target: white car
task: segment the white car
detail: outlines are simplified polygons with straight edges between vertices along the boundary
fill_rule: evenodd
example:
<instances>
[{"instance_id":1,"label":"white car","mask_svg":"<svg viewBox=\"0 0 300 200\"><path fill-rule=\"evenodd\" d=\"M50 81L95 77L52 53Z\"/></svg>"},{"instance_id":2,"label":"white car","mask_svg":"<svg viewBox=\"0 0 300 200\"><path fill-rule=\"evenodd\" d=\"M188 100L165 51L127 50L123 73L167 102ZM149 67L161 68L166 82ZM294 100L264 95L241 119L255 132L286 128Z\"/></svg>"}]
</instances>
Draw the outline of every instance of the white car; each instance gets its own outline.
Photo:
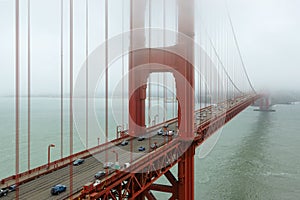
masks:
<instances>
[{"instance_id":1,"label":"white car","mask_svg":"<svg viewBox=\"0 0 300 200\"><path fill-rule=\"evenodd\" d=\"M128 168L130 165L130 163L126 162L128 163L124 163L124 168Z\"/></svg>"},{"instance_id":2,"label":"white car","mask_svg":"<svg viewBox=\"0 0 300 200\"><path fill-rule=\"evenodd\" d=\"M101 182L101 181L97 179L97 181L96 179L93 185L94 187L100 184Z\"/></svg>"},{"instance_id":3,"label":"white car","mask_svg":"<svg viewBox=\"0 0 300 200\"><path fill-rule=\"evenodd\" d=\"M114 164L113 162L106 162L105 164L104 162L103 168L106 169L111 168L115 165Z\"/></svg>"},{"instance_id":4,"label":"white car","mask_svg":"<svg viewBox=\"0 0 300 200\"><path fill-rule=\"evenodd\" d=\"M173 136L174 134L174 130L169 130L167 133L168 136Z\"/></svg>"}]
</instances>

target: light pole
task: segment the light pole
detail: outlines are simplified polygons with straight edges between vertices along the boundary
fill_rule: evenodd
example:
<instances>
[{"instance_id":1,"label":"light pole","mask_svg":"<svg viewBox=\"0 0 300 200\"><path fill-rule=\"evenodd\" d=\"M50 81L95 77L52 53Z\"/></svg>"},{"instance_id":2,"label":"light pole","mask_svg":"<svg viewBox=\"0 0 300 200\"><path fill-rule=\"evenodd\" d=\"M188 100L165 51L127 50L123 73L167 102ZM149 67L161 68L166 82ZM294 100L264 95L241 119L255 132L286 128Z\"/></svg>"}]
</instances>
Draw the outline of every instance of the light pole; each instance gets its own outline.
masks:
<instances>
[{"instance_id":1,"label":"light pole","mask_svg":"<svg viewBox=\"0 0 300 200\"><path fill-rule=\"evenodd\" d=\"M50 149L51 147L55 147L55 145L53 144L49 144L48 147L48 169L50 166Z\"/></svg>"},{"instance_id":2,"label":"light pole","mask_svg":"<svg viewBox=\"0 0 300 200\"><path fill-rule=\"evenodd\" d=\"M119 128L122 128L121 124L120 126L119 124L116 128L116 137L117 139L120 131Z\"/></svg>"},{"instance_id":3,"label":"light pole","mask_svg":"<svg viewBox=\"0 0 300 200\"><path fill-rule=\"evenodd\" d=\"M116 163L114 164L119 165L118 158L118 152L114 150L111 151L116 154Z\"/></svg>"},{"instance_id":4,"label":"light pole","mask_svg":"<svg viewBox=\"0 0 300 200\"><path fill-rule=\"evenodd\" d=\"M156 119L158 119L159 115L157 113L154 117L154 118L153 122L154 121L153 125L156 125Z\"/></svg>"},{"instance_id":5,"label":"light pole","mask_svg":"<svg viewBox=\"0 0 300 200\"><path fill-rule=\"evenodd\" d=\"M97 138L98 142L98 147L100 144L100 138L99 137Z\"/></svg>"}]
</instances>

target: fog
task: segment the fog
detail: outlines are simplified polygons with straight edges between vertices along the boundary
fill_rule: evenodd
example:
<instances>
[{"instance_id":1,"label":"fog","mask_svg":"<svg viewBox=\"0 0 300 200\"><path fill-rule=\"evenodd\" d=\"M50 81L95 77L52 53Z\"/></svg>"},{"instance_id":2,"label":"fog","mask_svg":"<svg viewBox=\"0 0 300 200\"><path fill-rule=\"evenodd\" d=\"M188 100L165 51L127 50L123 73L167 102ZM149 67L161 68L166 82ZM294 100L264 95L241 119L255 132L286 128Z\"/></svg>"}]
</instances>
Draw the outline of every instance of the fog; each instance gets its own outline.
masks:
<instances>
[{"instance_id":1,"label":"fog","mask_svg":"<svg viewBox=\"0 0 300 200\"><path fill-rule=\"evenodd\" d=\"M244 62L251 80L256 90L261 91L294 90L299 91L300 79L300 58L299 54L300 40L300 15L299 11L300 1L296 0L254 0L250 1L242 0L228 0L227 3L237 37ZM31 39L32 95L60 95L60 0L31 0ZM13 95L15 91L15 28L14 0L0 0L0 95ZM75 77L85 60L85 0L75 0L74 15L74 35L75 47L74 51ZM89 54L98 46L104 42L104 1L89 0ZM27 1L20 1L20 52L21 82L21 95L26 95L27 87ZM121 16L129 16L128 0L109 0L112 11L109 14L109 37L113 36L123 31L127 31L129 27L129 19ZM65 79L64 84L66 94L68 90L69 41L68 36L69 32L68 1L64 1L64 51ZM207 18L206 24L210 23L209 13L215 16L218 10L226 10L224 0L200 0L203 20ZM170 17L167 29L175 29L176 23ZM161 16L160 11L153 9L151 13L155 24L155 12L157 12L157 18ZM172 16L174 7L170 6L167 17ZM159 4L160 0L153 0L153 5ZM166 0L170 5L175 1ZM217 22L211 22L217 26Z\"/></svg>"}]
</instances>

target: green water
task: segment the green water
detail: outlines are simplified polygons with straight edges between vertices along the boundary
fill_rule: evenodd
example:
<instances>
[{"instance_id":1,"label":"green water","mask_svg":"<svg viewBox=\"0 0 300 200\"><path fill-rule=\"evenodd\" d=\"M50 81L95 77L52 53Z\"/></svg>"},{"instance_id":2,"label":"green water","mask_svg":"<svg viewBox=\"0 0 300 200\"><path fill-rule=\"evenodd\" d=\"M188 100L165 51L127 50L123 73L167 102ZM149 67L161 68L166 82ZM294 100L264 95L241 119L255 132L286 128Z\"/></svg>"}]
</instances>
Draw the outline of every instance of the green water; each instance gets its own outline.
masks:
<instances>
[{"instance_id":1,"label":"green water","mask_svg":"<svg viewBox=\"0 0 300 200\"><path fill-rule=\"evenodd\" d=\"M252 106L241 113L224 127L222 131L208 140L201 148L197 149L195 160L195 199L204 200L262 200L300 200L300 194L300 105L280 105L275 106L276 112L272 113L254 112ZM211 151L203 150L208 148L206 143L211 143L219 136L219 140ZM159 199L166 199L171 196L161 193L155 193ZM163 178L158 182L168 184L167 179ZM173 173L176 174L176 169L172 168Z\"/></svg>"},{"instance_id":2,"label":"green water","mask_svg":"<svg viewBox=\"0 0 300 200\"><path fill-rule=\"evenodd\" d=\"M264 200L279 199L277 200L288 199L295 200L300 199L300 105L279 105L274 108L278 111L271 113L253 112L251 107L239 115L224 127L222 134L217 144L210 154L203 159L196 158L196 179L195 183L196 191L196 199L260 199Z\"/></svg>"},{"instance_id":3,"label":"green water","mask_svg":"<svg viewBox=\"0 0 300 200\"><path fill-rule=\"evenodd\" d=\"M222 131L208 140L201 148L197 149L195 160L195 199L207 200L214 199L234 199L238 200L249 199L260 199L264 200L273 199L300 200L300 104L296 105L279 105L275 107L276 112L270 113L254 112L252 106L240 114L225 126ZM54 142L57 146L52 149L51 159L60 158L60 100L53 98L34 98L32 102L32 108L31 163L32 167L46 163L47 157L47 145ZM15 173L15 157L14 102L13 98L0 98L0 131L1 135L0 179ZM26 101L21 101L20 156L20 164L21 170L27 170L27 112ZM64 143L64 155L68 155L69 128L68 113L66 108L64 124ZM75 128L74 139L74 149L79 150L85 148ZM99 110L99 124L103 123L104 104L100 101L96 106ZM94 135L89 141L90 146L97 145L97 140ZM111 121L109 129L115 134L116 123ZM109 113L110 117L120 119L120 113ZM166 199L169 195L155 193L159 199ZM211 149L207 147L217 139L216 145ZM162 178L159 182L167 184L166 180ZM64 106L68 107L67 99ZM176 167L172 170L176 174Z\"/></svg>"}]
</instances>

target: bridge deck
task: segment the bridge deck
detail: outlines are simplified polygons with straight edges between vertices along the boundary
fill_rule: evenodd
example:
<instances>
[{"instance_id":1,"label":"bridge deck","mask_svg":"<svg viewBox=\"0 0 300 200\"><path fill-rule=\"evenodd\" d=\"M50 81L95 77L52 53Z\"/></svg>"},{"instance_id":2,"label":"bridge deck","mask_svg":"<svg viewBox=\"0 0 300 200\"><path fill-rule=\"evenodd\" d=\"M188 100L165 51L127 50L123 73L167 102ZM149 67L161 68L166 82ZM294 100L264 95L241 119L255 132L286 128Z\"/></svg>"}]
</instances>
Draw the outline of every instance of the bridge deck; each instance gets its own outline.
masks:
<instances>
[{"instance_id":1,"label":"bridge deck","mask_svg":"<svg viewBox=\"0 0 300 200\"><path fill-rule=\"evenodd\" d=\"M105 171L102 163L97 160L105 161L106 156L108 161L115 162L116 160L116 155L113 151L118 152L120 166L127 162L131 163L144 156L151 150L149 146L155 142L160 146L167 144L173 137L157 135L157 131L162 127L156 127L147 133L146 139L142 141L139 141L135 138L130 139L129 144L125 146L117 145L110 145L98 153L92 155L84 155L87 156L84 163L78 166L73 166L73 194L77 193L82 189L83 185L89 182L93 182L95 173L101 170ZM52 172L39 177L33 180L24 183L19 186L20 195L20 199L62 199L67 198L70 193L69 188L70 178L69 165L65 165L65 166ZM249 98L248 95L224 102L218 105L216 109L214 109L210 106L201 110L201 118L198 110L195 114L195 129L200 125L212 120L216 117L225 113L231 108L236 106ZM62 193L57 196L51 196L50 191L51 187L57 184L63 184L67 186L67 192ZM176 130L177 120L170 121L170 130ZM15 199L15 192L10 192L5 199ZM141 153L137 150L139 146L143 146L146 148L145 153ZM107 179L115 173L114 171L110 171L103 179ZM176 138L176 135L172 136ZM119 143L122 140L118 140ZM133 150L131 154L131 149Z\"/></svg>"}]
</instances>

